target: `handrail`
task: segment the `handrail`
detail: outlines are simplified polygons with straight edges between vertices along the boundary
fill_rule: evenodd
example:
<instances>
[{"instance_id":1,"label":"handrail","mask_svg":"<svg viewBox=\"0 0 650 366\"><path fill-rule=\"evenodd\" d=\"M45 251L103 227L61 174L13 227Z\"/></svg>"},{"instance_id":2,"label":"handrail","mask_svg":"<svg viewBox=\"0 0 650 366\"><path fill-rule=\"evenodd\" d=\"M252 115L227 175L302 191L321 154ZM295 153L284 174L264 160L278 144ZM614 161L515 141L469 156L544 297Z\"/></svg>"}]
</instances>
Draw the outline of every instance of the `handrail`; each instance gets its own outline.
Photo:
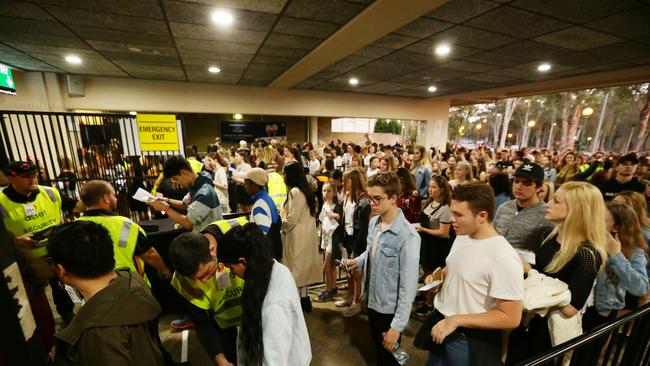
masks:
<instances>
[{"instance_id":1,"label":"handrail","mask_svg":"<svg viewBox=\"0 0 650 366\"><path fill-rule=\"evenodd\" d=\"M523 366L535 366L543 364L552 360L565 353L588 343L618 328L623 325L643 316L650 313L650 303L648 303L639 308L612 322L604 324L587 333L552 348L548 351L540 355L530 358L519 364Z\"/></svg>"}]
</instances>

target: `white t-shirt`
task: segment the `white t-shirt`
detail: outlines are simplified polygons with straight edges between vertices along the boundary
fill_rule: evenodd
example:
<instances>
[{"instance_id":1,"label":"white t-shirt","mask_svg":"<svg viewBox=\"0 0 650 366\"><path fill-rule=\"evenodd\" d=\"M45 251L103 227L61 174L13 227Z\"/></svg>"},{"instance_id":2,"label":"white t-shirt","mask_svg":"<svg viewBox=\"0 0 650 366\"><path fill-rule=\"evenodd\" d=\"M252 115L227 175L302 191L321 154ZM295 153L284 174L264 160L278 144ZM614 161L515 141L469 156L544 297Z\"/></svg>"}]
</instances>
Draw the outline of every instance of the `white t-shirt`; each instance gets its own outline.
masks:
<instances>
[{"instance_id":1,"label":"white t-shirt","mask_svg":"<svg viewBox=\"0 0 650 366\"><path fill-rule=\"evenodd\" d=\"M481 240L475 240L467 236L458 236L454 242L446 261L446 269L447 273L441 290L434 300L435 308L445 316L460 314L473 314L487 312L496 308L496 300L523 300L523 268L516 251L502 236L496 236Z\"/></svg>"},{"instance_id":2,"label":"white t-shirt","mask_svg":"<svg viewBox=\"0 0 650 366\"><path fill-rule=\"evenodd\" d=\"M309 174L314 175L318 174L320 171L320 162L317 160L319 159L309 160Z\"/></svg>"}]
</instances>

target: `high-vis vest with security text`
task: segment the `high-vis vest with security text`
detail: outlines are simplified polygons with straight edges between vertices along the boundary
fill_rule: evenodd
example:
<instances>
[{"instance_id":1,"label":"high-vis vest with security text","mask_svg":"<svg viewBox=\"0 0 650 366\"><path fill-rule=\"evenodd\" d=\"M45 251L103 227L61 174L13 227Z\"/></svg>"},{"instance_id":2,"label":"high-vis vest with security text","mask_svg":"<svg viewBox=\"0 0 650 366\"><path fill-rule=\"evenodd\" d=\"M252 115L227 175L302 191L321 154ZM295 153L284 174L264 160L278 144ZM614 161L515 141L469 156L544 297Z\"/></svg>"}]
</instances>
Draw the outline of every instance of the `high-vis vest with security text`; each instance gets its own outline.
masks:
<instances>
[{"instance_id":1,"label":"high-vis vest with security text","mask_svg":"<svg viewBox=\"0 0 650 366\"><path fill-rule=\"evenodd\" d=\"M272 172L268 174L269 180L267 184L269 196L271 197L275 204L278 210L281 210L285 200L287 196L287 188L282 175L276 172Z\"/></svg>"},{"instance_id":2,"label":"high-vis vest with security text","mask_svg":"<svg viewBox=\"0 0 650 366\"><path fill-rule=\"evenodd\" d=\"M187 160L195 173L198 174L202 171L204 164L193 157L191 157L187 159Z\"/></svg>"},{"instance_id":3,"label":"high-vis vest with security text","mask_svg":"<svg viewBox=\"0 0 650 366\"><path fill-rule=\"evenodd\" d=\"M39 193L33 202L19 203L12 201L4 192L0 192L0 214L7 230L16 236L33 235L46 231L60 224L61 222L61 207L62 203L60 193L55 189L48 187L38 186ZM39 245L32 248L31 255L36 256L43 257L47 255L47 250L44 242Z\"/></svg>"},{"instance_id":4,"label":"high-vis vest with security text","mask_svg":"<svg viewBox=\"0 0 650 366\"><path fill-rule=\"evenodd\" d=\"M239 325L241 320L242 313L241 298L244 284L244 280L230 272L230 270L222 265L220 265L220 271L225 271L228 275L230 279L231 287L222 289L218 287L216 275L211 277L206 283L190 278L181 275L177 272L174 273L171 284L178 293L195 306L209 311L219 326L223 329ZM249 221L244 217L239 217L234 219L214 221L211 225L216 225L223 235L235 227L245 225Z\"/></svg>"},{"instance_id":5,"label":"high-vis vest with security text","mask_svg":"<svg viewBox=\"0 0 650 366\"><path fill-rule=\"evenodd\" d=\"M106 228L110 235L113 242L114 249L115 269L128 268L131 272L138 273L144 278L146 283L150 285L148 280L144 271L144 261L139 257L134 254L136 247L139 233L146 235L143 229L137 224L125 217L121 216L81 216L78 220L94 222Z\"/></svg>"}]
</instances>

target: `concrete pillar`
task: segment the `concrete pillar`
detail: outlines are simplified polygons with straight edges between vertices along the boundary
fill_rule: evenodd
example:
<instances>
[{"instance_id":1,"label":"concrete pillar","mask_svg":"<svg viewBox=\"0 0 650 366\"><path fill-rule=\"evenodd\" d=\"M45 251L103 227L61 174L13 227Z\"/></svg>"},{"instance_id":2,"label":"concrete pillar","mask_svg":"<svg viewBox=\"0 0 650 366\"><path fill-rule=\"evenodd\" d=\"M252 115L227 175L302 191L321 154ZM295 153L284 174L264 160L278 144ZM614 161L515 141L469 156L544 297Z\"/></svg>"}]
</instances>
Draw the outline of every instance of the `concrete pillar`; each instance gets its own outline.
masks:
<instances>
[{"instance_id":1,"label":"concrete pillar","mask_svg":"<svg viewBox=\"0 0 650 366\"><path fill-rule=\"evenodd\" d=\"M308 137L313 146L316 147L318 146L318 117L312 116L310 117L309 118L309 123L308 127L309 135Z\"/></svg>"}]
</instances>

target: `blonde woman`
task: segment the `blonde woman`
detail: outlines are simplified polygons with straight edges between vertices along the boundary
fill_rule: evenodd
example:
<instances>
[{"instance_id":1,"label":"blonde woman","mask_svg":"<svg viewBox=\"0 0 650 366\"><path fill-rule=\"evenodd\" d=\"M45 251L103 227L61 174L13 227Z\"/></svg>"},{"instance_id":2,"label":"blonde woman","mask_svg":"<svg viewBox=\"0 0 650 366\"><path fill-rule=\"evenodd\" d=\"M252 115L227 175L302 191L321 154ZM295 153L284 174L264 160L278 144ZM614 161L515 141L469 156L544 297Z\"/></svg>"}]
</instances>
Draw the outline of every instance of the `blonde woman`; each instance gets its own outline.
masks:
<instances>
[{"instance_id":1,"label":"blonde woman","mask_svg":"<svg viewBox=\"0 0 650 366\"><path fill-rule=\"evenodd\" d=\"M429 155L424 147L425 146L417 145L414 150L413 158L413 163L410 172L413 176L415 181L415 186L421 198L428 198L429 183L432 176L432 169Z\"/></svg>"},{"instance_id":2,"label":"blonde woman","mask_svg":"<svg viewBox=\"0 0 650 366\"><path fill-rule=\"evenodd\" d=\"M558 309L565 318L577 316L585 304L594 284L595 279L603 267L607 258L606 248L608 241L608 235L605 224L606 208L602 195L596 187L586 182L569 182L562 185L555 193L552 200L547 204L546 219L557 224L542 244L535 252L535 262L534 267L538 272L566 283L571 294L570 304ZM509 354L507 364L515 364L528 358L543 353L552 347L547 320L537 315L530 322L527 330L521 327L515 330L510 336ZM531 264L523 261L525 274L531 270Z\"/></svg>"},{"instance_id":3,"label":"blonde woman","mask_svg":"<svg viewBox=\"0 0 650 366\"><path fill-rule=\"evenodd\" d=\"M548 203L550 199L552 199L554 195L555 191L555 186L553 182L549 180L544 180L543 184L542 185L537 193L539 200Z\"/></svg>"},{"instance_id":4,"label":"blonde woman","mask_svg":"<svg viewBox=\"0 0 650 366\"><path fill-rule=\"evenodd\" d=\"M562 166L559 172L556 177L555 182L558 185L565 183L572 180L579 171L579 164L574 153L572 152L568 152L563 159Z\"/></svg>"},{"instance_id":5,"label":"blonde woman","mask_svg":"<svg viewBox=\"0 0 650 366\"><path fill-rule=\"evenodd\" d=\"M466 162L458 162L453 172L454 178L448 182L453 190L457 185L468 183L474 180L472 169L471 165Z\"/></svg>"},{"instance_id":6,"label":"blonde woman","mask_svg":"<svg viewBox=\"0 0 650 366\"><path fill-rule=\"evenodd\" d=\"M397 171L396 170L395 159L392 155L389 154L385 155L381 158L380 167L380 173L393 172Z\"/></svg>"}]
</instances>

